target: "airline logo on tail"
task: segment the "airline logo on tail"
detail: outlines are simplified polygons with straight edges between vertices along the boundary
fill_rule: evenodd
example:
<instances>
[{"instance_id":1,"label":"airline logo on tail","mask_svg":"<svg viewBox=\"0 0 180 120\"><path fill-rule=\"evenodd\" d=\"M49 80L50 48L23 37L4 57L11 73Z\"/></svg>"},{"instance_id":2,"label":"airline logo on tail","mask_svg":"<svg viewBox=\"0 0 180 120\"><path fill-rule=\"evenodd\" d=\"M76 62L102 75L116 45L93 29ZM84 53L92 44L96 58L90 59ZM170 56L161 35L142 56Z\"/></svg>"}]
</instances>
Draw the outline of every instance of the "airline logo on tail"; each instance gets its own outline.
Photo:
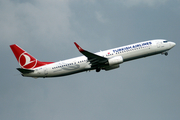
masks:
<instances>
[{"instance_id":1,"label":"airline logo on tail","mask_svg":"<svg viewBox=\"0 0 180 120\"><path fill-rule=\"evenodd\" d=\"M43 62L39 61L35 58L29 54L24 50L15 44L11 45L10 46L10 47L12 50L16 58L19 63L19 66L20 64L21 68L26 69L34 69L34 68L42 66L53 63L54 62Z\"/></svg>"},{"instance_id":2,"label":"airline logo on tail","mask_svg":"<svg viewBox=\"0 0 180 120\"><path fill-rule=\"evenodd\" d=\"M33 68L36 66L37 62L37 60L30 56L28 53L24 52L25 53L22 53L19 57L18 61L21 67L24 68L28 69Z\"/></svg>"}]
</instances>

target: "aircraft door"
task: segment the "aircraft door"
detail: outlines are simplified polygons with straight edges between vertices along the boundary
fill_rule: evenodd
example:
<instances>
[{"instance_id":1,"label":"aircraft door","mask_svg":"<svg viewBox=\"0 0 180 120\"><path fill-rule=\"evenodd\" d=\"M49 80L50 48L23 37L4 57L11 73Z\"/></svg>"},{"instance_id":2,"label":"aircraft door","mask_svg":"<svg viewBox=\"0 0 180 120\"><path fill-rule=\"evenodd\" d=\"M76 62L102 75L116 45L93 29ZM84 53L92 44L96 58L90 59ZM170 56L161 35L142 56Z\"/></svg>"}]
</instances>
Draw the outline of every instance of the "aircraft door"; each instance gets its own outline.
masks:
<instances>
[{"instance_id":1,"label":"aircraft door","mask_svg":"<svg viewBox=\"0 0 180 120\"><path fill-rule=\"evenodd\" d=\"M47 75L48 73L48 71L46 67L44 70L44 75Z\"/></svg>"},{"instance_id":2,"label":"aircraft door","mask_svg":"<svg viewBox=\"0 0 180 120\"><path fill-rule=\"evenodd\" d=\"M161 44L162 43L158 41L157 44L157 48L160 48Z\"/></svg>"}]
</instances>

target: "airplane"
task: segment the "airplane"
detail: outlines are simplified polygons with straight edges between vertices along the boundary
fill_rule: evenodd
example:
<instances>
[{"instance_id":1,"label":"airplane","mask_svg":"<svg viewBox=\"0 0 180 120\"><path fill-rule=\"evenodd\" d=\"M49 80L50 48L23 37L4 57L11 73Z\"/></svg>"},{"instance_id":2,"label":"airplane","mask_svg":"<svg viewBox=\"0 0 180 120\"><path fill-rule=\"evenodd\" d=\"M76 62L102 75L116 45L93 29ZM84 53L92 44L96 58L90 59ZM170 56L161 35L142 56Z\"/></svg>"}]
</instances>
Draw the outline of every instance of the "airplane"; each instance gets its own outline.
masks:
<instances>
[{"instance_id":1,"label":"airplane","mask_svg":"<svg viewBox=\"0 0 180 120\"><path fill-rule=\"evenodd\" d=\"M96 72L101 72L99 71L103 70L107 71L119 68L120 64L121 64L128 61L137 59L141 58L158 54L163 54L167 56L168 55L168 51L176 45L176 43L168 41L164 39L157 39L153 40L150 40L124 46L94 53L88 51L83 49L75 42L74 43L77 48L79 52L83 54L83 56L73 58L61 61L55 62L45 62L39 61L17 45L15 44L10 45L10 47L14 54L21 67L16 70L20 71L21 75L27 77L40 78L53 77L57 77L69 75L81 72L86 71L96 70Z\"/></svg>"}]
</instances>

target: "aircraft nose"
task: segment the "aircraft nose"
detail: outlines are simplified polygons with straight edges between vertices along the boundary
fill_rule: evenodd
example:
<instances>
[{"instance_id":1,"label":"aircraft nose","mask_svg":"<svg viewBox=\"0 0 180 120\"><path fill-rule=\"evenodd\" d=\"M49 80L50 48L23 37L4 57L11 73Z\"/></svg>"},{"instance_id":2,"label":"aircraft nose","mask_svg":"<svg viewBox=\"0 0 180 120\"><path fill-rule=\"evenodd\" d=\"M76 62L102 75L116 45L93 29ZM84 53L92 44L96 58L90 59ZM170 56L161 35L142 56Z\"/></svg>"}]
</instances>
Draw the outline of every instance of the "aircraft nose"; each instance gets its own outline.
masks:
<instances>
[{"instance_id":1,"label":"aircraft nose","mask_svg":"<svg viewBox=\"0 0 180 120\"><path fill-rule=\"evenodd\" d=\"M173 48L176 44L177 43L172 42L170 43Z\"/></svg>"}]
</instances>

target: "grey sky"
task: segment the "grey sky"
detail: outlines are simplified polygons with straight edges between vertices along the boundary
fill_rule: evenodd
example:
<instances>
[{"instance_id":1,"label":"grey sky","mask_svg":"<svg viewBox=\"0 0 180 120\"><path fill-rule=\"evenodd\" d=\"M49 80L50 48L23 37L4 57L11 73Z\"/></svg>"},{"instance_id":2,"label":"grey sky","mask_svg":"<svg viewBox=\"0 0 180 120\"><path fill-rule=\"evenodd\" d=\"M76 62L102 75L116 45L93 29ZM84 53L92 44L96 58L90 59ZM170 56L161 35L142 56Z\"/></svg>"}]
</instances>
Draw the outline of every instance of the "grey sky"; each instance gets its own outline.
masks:
<instances>
[{"instance_id":1,"label":"grey sky","mask_svg":"<svg viewBox=\"0 0 180 120\"><path fill-rule=\"evenodd\" d=\"M133 120L176 120L180 118L180 73L180 65L179 61L180 57L179 51L180 37L180 0L174 0L106 0L102 1L98 0L0 0L0 36L1 40L0 49L1 60L0 85L0 120L47 120L51 119L54 120L58 119L67 120L108 120L112 119ZM10 44L17 44L39 60L48 61L57 61L79 56L81 55L73 44L75 41L85 49L94 52L133 43L158 38L163 38L178 44L170 51L168 56L157 55L129 62L122 64L120 68L108 72L102 71L99 74L94 71L81 73L65 77L42 79L37 79L22 77L16 69L19 65L9 47Z\"/></svg>"}]
</instances>

